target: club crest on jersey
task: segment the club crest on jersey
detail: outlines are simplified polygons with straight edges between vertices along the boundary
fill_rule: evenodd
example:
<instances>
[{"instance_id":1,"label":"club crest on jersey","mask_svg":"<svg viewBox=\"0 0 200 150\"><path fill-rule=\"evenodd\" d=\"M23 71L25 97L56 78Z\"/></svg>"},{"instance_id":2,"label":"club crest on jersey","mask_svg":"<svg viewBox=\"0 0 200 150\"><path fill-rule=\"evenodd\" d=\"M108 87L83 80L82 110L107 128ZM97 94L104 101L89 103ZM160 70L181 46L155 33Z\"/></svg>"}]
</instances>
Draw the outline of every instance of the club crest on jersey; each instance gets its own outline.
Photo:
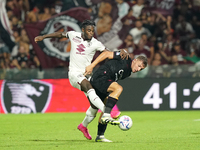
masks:
<instances>
[{"instance_id":1,"label":"club crest on jersey","mask_svg":"<svg viewBox=\"0 0 200 150\"><path fill-rule=\"evenodd\" d=\"M89 48L92 44L91 40L89 43L88 41L88 46Z\"/></svg>"},{"instance_id":2,"label":"club crest on jersey","mask_svg":"<svg viewBox=\"0 0 200 150\"><path fill-rule=\"evenodd\" d=\"M42 50L48 55L52 57L55 57L64 61L68 60L69 59L70 51L71 43L70 45L70 40L67 38L47 38L40 42L38 42L38 43ZM77 20L69 16L63 15L56 17L49 20L46 25L42 32L41 30L40 36L41 35L48 34L56 32L63 32L74 31L81 32L81 30L79 26L80 22ZM72 40L78 43L82 40L76 37Z\"/></svg>"},{"instance_id":3,"label":"club crest on jersey","mask_svg":"<svg viewBox=\"0 0 200 150\"><path fill-rule=\"evenodd\" d=\"M3 91L1 95L1 102L5 113L21 114L25 114L41 112L44 113L49 105L52 94L52 85L43 81L35 80L27 80L25 81L20 81L16 82L10 81L4 81L2 85L2 91Z\"/></svg>"}]
</instances>

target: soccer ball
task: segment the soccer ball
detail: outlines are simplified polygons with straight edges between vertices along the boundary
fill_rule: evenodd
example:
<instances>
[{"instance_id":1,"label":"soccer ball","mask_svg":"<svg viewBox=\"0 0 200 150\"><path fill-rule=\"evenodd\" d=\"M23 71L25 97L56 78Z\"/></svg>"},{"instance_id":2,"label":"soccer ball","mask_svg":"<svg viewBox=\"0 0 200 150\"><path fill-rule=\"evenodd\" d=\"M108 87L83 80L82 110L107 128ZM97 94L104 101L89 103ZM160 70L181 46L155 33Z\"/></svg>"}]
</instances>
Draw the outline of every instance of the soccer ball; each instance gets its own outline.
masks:
<instances>
[{"instance_id":1,"label":"soccer ball","mask_svg":"<svg viewBox=\"0 0 200 150\"><path fill-rule=\"evenodd\" d=\"M125 131L129 130L132 126L132 120L129 116L123 115L125 116L121 116L118 120L120 122L119 127L121 130Z\"/></svg>"}]
</instances>

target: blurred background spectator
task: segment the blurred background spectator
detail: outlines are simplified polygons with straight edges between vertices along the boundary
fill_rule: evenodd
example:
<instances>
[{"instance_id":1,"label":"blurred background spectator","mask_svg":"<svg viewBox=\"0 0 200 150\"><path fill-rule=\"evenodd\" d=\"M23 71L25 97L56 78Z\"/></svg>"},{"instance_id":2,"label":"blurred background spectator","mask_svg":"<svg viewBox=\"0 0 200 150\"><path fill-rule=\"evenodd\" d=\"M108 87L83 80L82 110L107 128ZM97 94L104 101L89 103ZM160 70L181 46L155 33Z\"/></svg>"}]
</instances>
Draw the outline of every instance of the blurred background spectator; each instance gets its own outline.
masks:
<instances>
[{"instance_id":1,"label":"blurred background spectator","mask_svg":"<svg viewBox=\"0 0 200 150\"><path fill-rule=\"evenodd\" d=\"M118 14L119 18L123 18L126 14L127 15L129 9L129 5L125 2L123 1L125 0L115 0L117 3L118 10Z\"/></svg>"},{"instance_id":2,"label":"blurred background spectator","mask_svg":"<svg viewBox=\"0 0 200 150\"><path fill-rule=\"evenodd\" d=\"M68 10L81 7L87 10L90 16L96 23L95 37L107 46L108 45L112 45L111 50L124 48L128 50L132 59L141 54L147 56L149 66L160 68L152 74L158 73L158 76L163 76L167 77L172 76L176 76L175 73L179 76L181 71L175 69L186 63L188 65L199 64L200 56L200 7L196 1L182 0L169 1L163 0L114 0L59 0L42 0L38 1L32 0L8 0L4 1L6 13L7 21L3 22L1 17L0 32L0 69L1 67L0 75L1 79L6 77L6 71L28 69L33 68L38 69L41 74L42 68L39 58L34 49L32 43L32 39L29 39L28 33L25 29L24 25L48 21L51 17ZM62 63L57 68L57 69L69 67ZM163 73L167 70L161 67L165 65L168 65L168 73ZM5 32L9 31L9 39ZM1 9L0 13L3 14L5 10ZM169 70L170 66L175 71ZM72 28L66 27L66 31ZM116 46L111 43L117 43ZM5 27L5 31L1 29Z\"/></svg>"},{"instance_id":3,"label":"blurred background spectator","mask_svg":"<svg viewBox=\"0 0 200 150\"><path fill-rule=\"evenodd\" d=\"M149 38L151 35L150 31L144 27L143 28L143 24L141 20L137 20L135 24L135 27L130 30L129 32L133 37L135 45L136 44L138 44L141 38L143 33L146 33Z\"/></svg>"},{"instance_id":4,"label":"blurred background spectator","mask_svg":"<svg viewBox=\"0 0 200 150\"><path fill-rule=\"evenodd\" d=\"M133 12L133 16L137 18L141 15L142 10L144 7L144 0L137 0L136 4L132 6Z\"/></svg>"}]
</instances>

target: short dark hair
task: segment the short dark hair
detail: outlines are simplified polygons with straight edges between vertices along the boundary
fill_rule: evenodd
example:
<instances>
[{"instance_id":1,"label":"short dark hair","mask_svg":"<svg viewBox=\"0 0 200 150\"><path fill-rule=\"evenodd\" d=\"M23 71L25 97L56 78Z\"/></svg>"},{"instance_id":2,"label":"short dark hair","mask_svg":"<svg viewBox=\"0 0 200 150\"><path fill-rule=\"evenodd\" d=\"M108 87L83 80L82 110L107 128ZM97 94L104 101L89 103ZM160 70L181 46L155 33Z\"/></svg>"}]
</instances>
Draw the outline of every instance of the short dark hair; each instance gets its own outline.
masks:
<instances>
[{"instance_id":1,"label":"short dark hair","mask_svg":"<svg viewBox=\"0 0 200 150\"><path fill-rule=\"evenodd\" d=\"M95 22L91 20L84 20L81 25L81 28L85 28L87 26L91 25L92 26L96 26Z\"/></svg>"},{"instance_id":2,"label":"short dark hair","mask_svg":"<svg viewBox=\"0 0 200 150\"><path fill-rule=\"evenodd\" d=\"M146 57L141 55L139 56L135 59L141 60L143 63L144 67L147 67L148 61Z\"/></svg>"}]
</instances>

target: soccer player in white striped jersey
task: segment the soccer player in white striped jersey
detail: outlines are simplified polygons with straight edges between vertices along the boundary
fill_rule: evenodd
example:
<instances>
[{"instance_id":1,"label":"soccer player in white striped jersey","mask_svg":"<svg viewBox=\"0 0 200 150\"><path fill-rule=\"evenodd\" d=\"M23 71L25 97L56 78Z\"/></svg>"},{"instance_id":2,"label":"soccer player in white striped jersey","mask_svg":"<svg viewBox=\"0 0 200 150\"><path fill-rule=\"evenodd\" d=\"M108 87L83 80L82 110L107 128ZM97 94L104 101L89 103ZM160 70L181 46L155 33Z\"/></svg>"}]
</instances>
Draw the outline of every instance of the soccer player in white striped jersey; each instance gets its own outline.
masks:
<instances>
[{"instance_id":1,"label":"soccer player in white striped jersey","mask_svg":"<svg viewBox=\"0 0 200 150\"><path fill-rule=\"evenodd\" d=\"M40 36L35 37L35 41L36 43L46 38L61 38L68 37L71 43L70 59L68 76L69 74L69 80L72 86L79 89L80 90L85 92L88 97L91 104L92 104L103 112L104 112L105 106L104 104L98 96L88 80L84 75L86 66L90 65L94 55L97 51L102 51L100 52L107 50L103 44L99 41L93 37L94 33L94 29L95 25L94 21L88 20L86 20L82 22L81 28L82 32L68 31L70 32L57 32ZM92 138L89 133L87 127L88 126L81 123L78 127L78 128L84 135L87 139L91 140ZM96 114L96 109L94 109L90 106L86 112L86 114L89 118L88 122L90 122L95 118ZM123 59L128 58L128 54L127 52L122 50L121 56Z\"/></svg>"}]
</instances>

